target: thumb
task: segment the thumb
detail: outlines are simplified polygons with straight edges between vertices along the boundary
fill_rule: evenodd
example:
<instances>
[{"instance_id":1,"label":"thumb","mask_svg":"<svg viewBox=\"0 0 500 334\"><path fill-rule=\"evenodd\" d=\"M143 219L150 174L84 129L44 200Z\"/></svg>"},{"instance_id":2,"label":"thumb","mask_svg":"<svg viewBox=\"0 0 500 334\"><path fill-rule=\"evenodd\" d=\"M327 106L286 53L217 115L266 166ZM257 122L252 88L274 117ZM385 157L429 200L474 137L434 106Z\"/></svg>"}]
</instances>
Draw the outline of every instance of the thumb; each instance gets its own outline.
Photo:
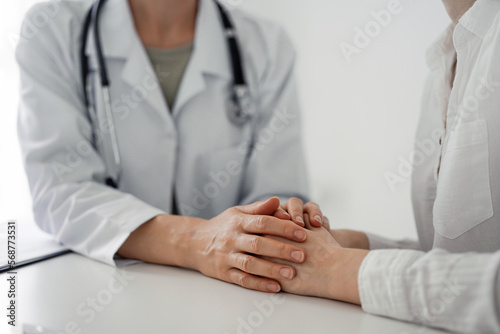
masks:
<instances>
[{"instance_id":1,"label":"thumb","mask_svg":"<svg viewBox=\"0 0 500 334\"><path fill-rule=\"evenodd\" d=\"M256 202L252 204L236 207L244 213L254 215L272 215L278 210L280 203L279 197L272 197L265 201Z\"/></svg>"}]
</instances>

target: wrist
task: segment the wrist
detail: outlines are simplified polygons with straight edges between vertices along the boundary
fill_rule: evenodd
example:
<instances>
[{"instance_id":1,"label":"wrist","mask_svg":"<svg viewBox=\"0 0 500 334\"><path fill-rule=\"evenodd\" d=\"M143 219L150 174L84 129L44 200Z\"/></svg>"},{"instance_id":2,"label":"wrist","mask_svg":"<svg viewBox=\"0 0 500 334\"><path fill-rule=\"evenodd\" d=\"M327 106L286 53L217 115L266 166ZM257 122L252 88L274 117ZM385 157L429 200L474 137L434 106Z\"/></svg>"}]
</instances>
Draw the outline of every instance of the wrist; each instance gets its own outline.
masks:
<instances>
[{"instance_id":1,"label":"wrist","mask_svg":"<svg viewBox=\"0 0 500 334\"><path fill-rule=\"evenodd\" d=\"M355 248L360 249L369 250L369 241L367 236L364 232L356 231L351 231L353 232L351 248Z\"/></svg>"},{"instance_id":2,"label":"wrist","mask_svg":"<svg viewBox=\"0 0 500 334\"><path fill-rule=\"evenodd\" d=\"M332 230L331 232L332 236L336 239L343 248L353 248L369 250L369 242L367 237L365 233L357 231L349 230Z\"/></svg>"},{"instance_id":3,"label":"wrist","mask_svg":"<svg viewBox=\"0 0 500 334\"><path fill-rule=\"evenodd\" d=\"M171 265L197 270L199 270L199 265L202 260L200 257L200 245L196 240L195 235L199 229L201 224L206 222L204 219L184 216L167 216L163 218L165 226L166 227L162 229L164 234L164 239L169 246L167 251L171 253L172 262Z\"/></svg>"},{"instance_id":4,"label":"wrist","mask_svg":"<svg viewBox=\"0 0 500 334\"><path fill-rule=\"evenodd\" d=\"M143 224L130 234L128 238L120 248L118 252L119 255L127 258L136 259L147 262L184 267L193 268L193 261L190 253L192 249L190 243L190 233L194 230L193 225L197 224L202 219L162 214L156 216Z\"/></svg>"},{"instance_id":5,"label":"wrist","mask_svg":"<svg viewBox=\"0 0 500 334\"><path fill-rule=\"evenodd\" d=\"M337 248L332 255L335 259L334 265L331 268L328 280L329 284L328 285L327 297L331 299L338 300L360 305L360 301L358 285L358 278L359 270L364 259L369 251L367 250L355 249Z\"/></svg>"}]
</instances>

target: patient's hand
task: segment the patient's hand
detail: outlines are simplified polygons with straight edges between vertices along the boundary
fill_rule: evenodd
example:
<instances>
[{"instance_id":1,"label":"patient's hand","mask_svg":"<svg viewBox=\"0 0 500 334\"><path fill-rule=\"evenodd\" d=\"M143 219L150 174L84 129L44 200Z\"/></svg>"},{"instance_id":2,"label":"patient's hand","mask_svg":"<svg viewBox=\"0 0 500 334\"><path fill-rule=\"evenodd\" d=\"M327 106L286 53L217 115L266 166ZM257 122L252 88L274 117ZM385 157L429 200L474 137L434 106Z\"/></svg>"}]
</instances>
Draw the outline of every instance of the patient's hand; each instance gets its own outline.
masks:
<instances>
[{"instance_id":1,"label":"patient's hand","mask_svg":"<svg viewBox=\"0 0 500 334\"><path fill-rule=\"evenodd\" d=\"M293 266L296 270L296 277L291 280L285 280L279 281L283 291L297 294L321 297L346 301L359 304L359 296L357 284L357 277L360 265L368 251L342 248L327 229L320 227L312 227L306 214L305 218L307 236L306 241L300 245L305 250L306 256L306 260L302 264L288 263L285 261L278 261ZM271 238L296 245L300 244L288 241L277 237L267 236ZM275 258L271 260L278 262Z\"/></svg>"},{"instance_id":2,"label":"patient's hand","mask_svg":"<svg viewBox=\"0 0 500 334\"><path fill-rule=\"evenodd\" d=\"M290 219L297 224L303 227L305 226L305 214L310 218L310 222L312 226L318 227L327 225L329 230L329 225L328 220L322 213L319 205L314 202L309 202L304 204L302 200L296 197L292 197L283 204L280 205L280 209L276 212L275 216L281 219Z\"/></svg>"}]
</instances>

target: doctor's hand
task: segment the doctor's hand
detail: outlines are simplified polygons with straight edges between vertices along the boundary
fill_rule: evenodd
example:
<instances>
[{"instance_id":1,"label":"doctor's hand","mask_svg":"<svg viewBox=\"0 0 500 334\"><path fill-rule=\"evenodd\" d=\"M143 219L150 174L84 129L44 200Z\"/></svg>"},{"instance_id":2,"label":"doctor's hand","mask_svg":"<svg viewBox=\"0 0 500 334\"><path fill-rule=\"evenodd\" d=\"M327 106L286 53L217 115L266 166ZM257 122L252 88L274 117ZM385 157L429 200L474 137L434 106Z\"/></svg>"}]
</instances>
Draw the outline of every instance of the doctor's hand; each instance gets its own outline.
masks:
<instances>
[{"instance_id":1,"label":"doctor's hand","mask_svg":"<svg viewBox=\"0 0 500 334\"><path fill-rule=\"evenodd\" d=\"M300 226L305 227L304 216L306 213L310 219L311 218L310 222L312 226L317 227L323 226L330 230L328 219L322 214L319 205L314 202L309 202L304 204L302 200L296 197L292 197L280 206L280 210L276 211L275 216L281 218L285 218L285 215L288 215L294 222Z\"/></svg>"},{"instance_id":2,"label":"doctor's hand","mask_svg":"<svg viewBox=\"0 0 500 334\"><path fill-rule=\"evenodd\" d=\"M297 264L305 261L305 254L300 244L306 240L306 230L288 219L271 216L279 210L279 199L275 197L263 202L259 202L249 205L230 208L219 215L209 220L193 217L169 215L165 214L158 215L141 225L130 235L117 252L120 256L152 263L178 266L197 270L206 275L251 289L267 292L278 292L281 288L279 281L287 281L295 277L295 269L289 264L280 264L270 260L261 259L265 256ZM282 237L280 241L267 238L263 235ZM281 240L294 241L293 245Z\"/></svg>"},{"instance_id":3,"label":"doctor's hand","mask_svg":"<svg viewBox=\"0 0 500 334\"><path fill-rule=\"evenodd\" d=\"M206 275L248 288L265 292L278 292L281 288L279 280L285 282L295 277L295 269L289 264L280 264L260 258L266 257L284 260L290 263L302 263L305 259L305 254L299 243L306 241L306 230L291 221L271 216L279 209L279 199L275 197L263 202L258 202L250 205L231 208L216 217L201 224L192 236L195 253L198 259L194 268ZM264 235L280 236L281 240L276 240L264 237ZM293 241L293 245L282 241L282 240Z\"/></svg>"}]
</instances>

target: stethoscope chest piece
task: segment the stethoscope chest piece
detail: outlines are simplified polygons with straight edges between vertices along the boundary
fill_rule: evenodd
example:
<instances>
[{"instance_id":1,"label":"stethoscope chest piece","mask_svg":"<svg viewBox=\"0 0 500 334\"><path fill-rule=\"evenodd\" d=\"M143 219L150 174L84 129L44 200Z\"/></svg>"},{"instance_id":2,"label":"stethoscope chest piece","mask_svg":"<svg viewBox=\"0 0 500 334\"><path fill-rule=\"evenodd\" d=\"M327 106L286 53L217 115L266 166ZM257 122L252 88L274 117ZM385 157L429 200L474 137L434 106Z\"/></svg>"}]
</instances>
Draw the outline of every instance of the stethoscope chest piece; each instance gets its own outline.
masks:
<instances>
[{"instance_id":1,"label":"stethoscope chest piece","mask_svg":"<svg viewBox=\"0 0 500 334\"><path fill-rule=\"evenodd\" d=\"M227 108L228 118L233 125L242 126L247 123L253 118L255 114L255 110L251 96L247 85L234 85L232 95L229 100Z\"/></svg>"}]
</instances>

